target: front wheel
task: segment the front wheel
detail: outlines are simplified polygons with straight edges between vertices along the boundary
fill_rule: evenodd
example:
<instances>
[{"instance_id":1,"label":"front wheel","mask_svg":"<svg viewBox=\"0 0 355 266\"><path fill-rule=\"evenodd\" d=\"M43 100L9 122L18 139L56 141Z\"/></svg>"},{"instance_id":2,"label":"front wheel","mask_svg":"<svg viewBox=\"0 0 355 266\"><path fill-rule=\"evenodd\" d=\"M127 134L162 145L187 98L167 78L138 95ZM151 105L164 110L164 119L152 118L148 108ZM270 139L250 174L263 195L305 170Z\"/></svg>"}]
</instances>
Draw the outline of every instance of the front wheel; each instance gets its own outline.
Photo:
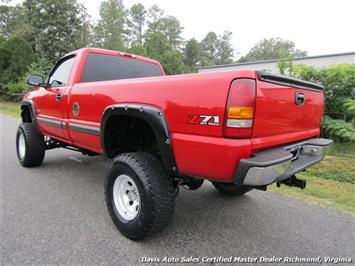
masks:
<instances>
[{"instance_id":1,"label":"front wheel","mask_svg":"<svg viewBox=\"0 0 355 266\"><path fill-rule=\"evenodd\" d=\"M213 186L221 193L230 196L240 196L248 192L253 189L252 187L230 183L214 182L212 182Z\"/></svg>"},{"instance_id":2,"label":"front wheel","mask_svg":"<svg viewBox=\"0 0 355 266\"><path fill-rule=\"evenodd\" d=\"M41 165L43 161L45 154L45 145L43 136L37 132L32 123L21 123L17 130L16 139L16 144L17 156L19 161L22 166L27 167L33 167Z\"/></svg>"},{"instance_id":3,"label":"front wheel","mask_svg":"<svg viewBox=\"0 0 355 266\"><path fill-rule=\"evenodd\" d=\"M170 221L173 215L175 202L175 191L172 180L166 174L159 160L155 157L148 153L140 152L123 154L116 156L113 161L113 166L106 177L105 186L105 198L107 207L114 224L123 235L132 240L138 240L142 239L148 235L162 230Z\"/></svg>"}]
</instances>

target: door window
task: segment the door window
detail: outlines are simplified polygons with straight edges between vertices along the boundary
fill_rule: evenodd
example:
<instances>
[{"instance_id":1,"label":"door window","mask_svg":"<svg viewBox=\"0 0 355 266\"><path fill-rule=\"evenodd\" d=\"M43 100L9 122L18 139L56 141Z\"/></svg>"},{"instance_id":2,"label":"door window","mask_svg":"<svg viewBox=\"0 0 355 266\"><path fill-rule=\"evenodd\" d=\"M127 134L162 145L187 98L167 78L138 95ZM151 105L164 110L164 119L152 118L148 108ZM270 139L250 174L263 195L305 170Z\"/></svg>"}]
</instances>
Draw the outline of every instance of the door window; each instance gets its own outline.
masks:
<instances>
[{"instance_id":1,"label":"door window","mask_svg":"<svg viewBox=\"0 0 355 266\"><path fill-rule=\"evenodd\" d=\"M71 56L63 59L60 61L58 63L53 70L49 77L49 81L48 82L50 86L55 86L53 87L62 86L66 86L68 82L70 73L74 62L75 57Z\"/></svg>"}]
</instances>

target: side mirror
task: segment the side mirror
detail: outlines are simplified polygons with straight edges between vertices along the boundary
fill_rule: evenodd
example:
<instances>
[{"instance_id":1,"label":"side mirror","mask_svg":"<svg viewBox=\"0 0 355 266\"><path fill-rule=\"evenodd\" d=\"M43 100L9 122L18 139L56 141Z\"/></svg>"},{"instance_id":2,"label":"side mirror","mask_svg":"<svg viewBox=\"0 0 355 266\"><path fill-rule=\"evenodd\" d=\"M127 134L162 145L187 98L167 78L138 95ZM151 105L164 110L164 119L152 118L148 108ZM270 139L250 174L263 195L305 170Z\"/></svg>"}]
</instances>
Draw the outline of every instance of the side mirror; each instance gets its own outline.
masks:
<instances>
[{"instance_id":1,"label":"side mirror","mask_svg":"<svg viewBox=\"0 0 355 266\"><path fill-rule=\"evenodd\" d=\"M27 83L32 86L43 86L44 84L44 79L41 75L31 74L30 74L27 79Z\"/></svg>"}]
</instances>

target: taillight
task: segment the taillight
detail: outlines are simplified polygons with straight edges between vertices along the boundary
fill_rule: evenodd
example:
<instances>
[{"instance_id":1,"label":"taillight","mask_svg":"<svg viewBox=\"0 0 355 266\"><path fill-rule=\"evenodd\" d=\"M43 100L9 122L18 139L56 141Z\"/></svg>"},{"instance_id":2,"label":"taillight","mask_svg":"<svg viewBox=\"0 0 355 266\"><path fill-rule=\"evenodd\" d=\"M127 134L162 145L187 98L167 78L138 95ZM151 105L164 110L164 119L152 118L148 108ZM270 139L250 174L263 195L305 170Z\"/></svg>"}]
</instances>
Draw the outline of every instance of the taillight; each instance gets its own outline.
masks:
<instances>
[{"instance_id":1,"label":"taillight","mask_svg":"<svg viewBox=\"0 0 355 266\"><path fill-rule=\"evenodd\" d=\"M231 138L250 138L252 133L252 129L255 110L256 84L255 79L235 79L230 88L229 94L226 107L225 121L224 126L224 137Z\"/></svg>"}]
</instances>

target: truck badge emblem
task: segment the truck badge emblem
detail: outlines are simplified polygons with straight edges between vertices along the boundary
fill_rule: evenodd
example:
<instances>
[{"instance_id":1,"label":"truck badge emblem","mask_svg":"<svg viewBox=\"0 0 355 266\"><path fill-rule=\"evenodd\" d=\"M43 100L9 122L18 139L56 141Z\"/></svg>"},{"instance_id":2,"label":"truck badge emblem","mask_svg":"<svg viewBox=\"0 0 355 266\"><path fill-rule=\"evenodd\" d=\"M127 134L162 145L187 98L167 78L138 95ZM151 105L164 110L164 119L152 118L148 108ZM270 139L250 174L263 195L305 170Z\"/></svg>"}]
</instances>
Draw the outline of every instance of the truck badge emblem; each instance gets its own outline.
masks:
<instances>
[{"instance_id":1,"label":"truck badge emblem","mask_svg":"<svg viewBox=\"0 0 355 266\"><path fill-rule=\"evenodd\" d=\"M77 117L79 114L79 109L80 111L78 102L75 102L73 105L72 111L74 116Z\"/></svg>"},{"instance_id":2,"label":"truck badge emblem","mask_svg":"<svg viewBox=\"0 0 355 266\"><path fill-rule=\"evenodd\" d=\"M219 126L220 124L219 120L220 122L219 116L205 115L192 115L191 118L188 123L191 124L208 125L215 126Z\"/></svg>"}]
</instances>

